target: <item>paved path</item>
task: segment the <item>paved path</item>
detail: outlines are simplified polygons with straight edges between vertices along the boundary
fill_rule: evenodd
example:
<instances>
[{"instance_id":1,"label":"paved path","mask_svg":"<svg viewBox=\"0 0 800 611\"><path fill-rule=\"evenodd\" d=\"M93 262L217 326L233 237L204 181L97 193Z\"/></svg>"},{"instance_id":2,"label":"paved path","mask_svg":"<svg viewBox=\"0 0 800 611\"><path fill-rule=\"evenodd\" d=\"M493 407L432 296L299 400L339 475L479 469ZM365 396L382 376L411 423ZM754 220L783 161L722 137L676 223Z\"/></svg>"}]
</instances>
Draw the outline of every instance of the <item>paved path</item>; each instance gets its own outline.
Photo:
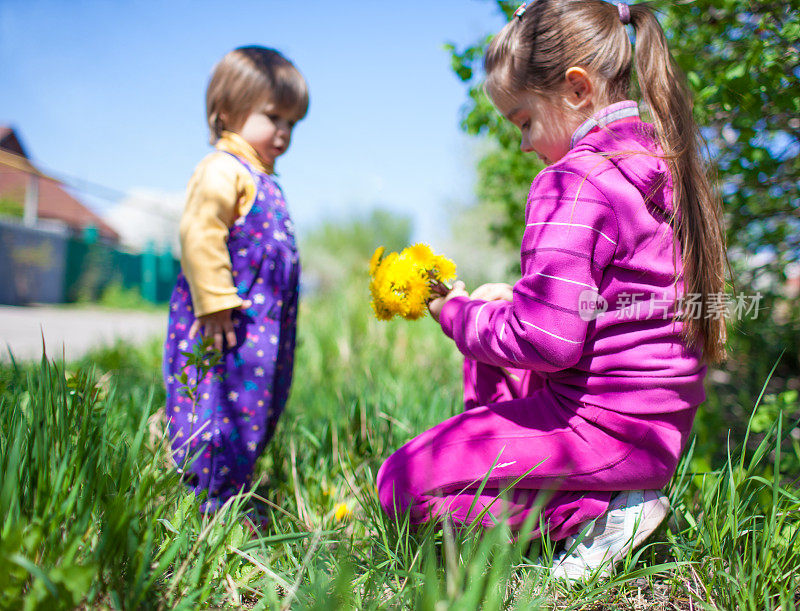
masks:
<instances>
[{"instance_id":1,"label":"paved path","mask_svg":"<svg viewBox=\"0 0 800 611\"><path fill-rule=\"evenodd\" d=\"M39 306L23 307L0 306L0 361L9 362L9 348L18 361L41 359L43 333L48 355L52 357L61 357L63 347L67 361L78 358L90 350L105 345L113 344L117 338L139 343L165 333L167 321L167 312L142 312L96 308Z\"/></svg>"}]
</instances>

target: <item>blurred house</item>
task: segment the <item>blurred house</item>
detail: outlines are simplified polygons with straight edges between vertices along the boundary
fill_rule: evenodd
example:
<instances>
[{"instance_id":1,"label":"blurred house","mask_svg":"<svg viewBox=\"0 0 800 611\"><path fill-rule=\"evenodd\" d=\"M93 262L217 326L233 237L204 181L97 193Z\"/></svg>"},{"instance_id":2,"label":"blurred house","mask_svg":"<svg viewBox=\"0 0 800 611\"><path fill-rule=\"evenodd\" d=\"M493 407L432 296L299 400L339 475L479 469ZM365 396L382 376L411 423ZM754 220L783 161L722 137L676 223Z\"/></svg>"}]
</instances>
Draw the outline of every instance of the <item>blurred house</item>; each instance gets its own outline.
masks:
<instances>
[{"instance_id":1,"label":"blurred house","mask_svg":"<svg viewBox=\"0 0 800 611\"><path fill-rule=\"evenodd\" d=\"M23 220L25 225L55 228L61 228L72 235L81 235L88 226L95 228L103 240L112 243L118 243L120 235L100 217L65 190L59 181L39 171L30 161L27 152L14 128L0 125L0 201L3 205L0 209L4 216Z\"/></svg>"},{"instance_id":2,"label":"blurred house","mask_svg":"<svg viewBox=\"0 0 800 611\"><path fill-rule=\"evenodd\" d=\"M84 244L84 238L101 248L112 249L119 241L119 234L65 189L60 182L35 167L15 130L7 126L0 126L0 303L15 305L71 301L95 291L100 276L97 265L92 270L87 263L90 246ZM79 296L81 287L86 287Z\"/></svg>"},{"instance_id":3,"label":"blurred house","mask_svg":"<svg viewBox=\"0 0 800 611\"><path fill-rule=\"evenodd\" d=\"M130 252L123 247L123 241L134 247L131 239L123 240L120 231L91 210L70 193L64 184L34 167L17 133L10 127L0 125L0 304L16 305L99 300L107 289L116 287L137 292L145 299L156 304L168 300L180 266L167 244L157 253L153 238L142 252ZM180 216L176 213L168 214L166 208L176 208L178 203L166 207L153 197L145 197L150 217L136 216L141 203L135 201L121 208L129 212L116 220L127 232L153 235L151 228L155 227L166 235L170 231L168 221Z\"/></svg>"}]
</instances>

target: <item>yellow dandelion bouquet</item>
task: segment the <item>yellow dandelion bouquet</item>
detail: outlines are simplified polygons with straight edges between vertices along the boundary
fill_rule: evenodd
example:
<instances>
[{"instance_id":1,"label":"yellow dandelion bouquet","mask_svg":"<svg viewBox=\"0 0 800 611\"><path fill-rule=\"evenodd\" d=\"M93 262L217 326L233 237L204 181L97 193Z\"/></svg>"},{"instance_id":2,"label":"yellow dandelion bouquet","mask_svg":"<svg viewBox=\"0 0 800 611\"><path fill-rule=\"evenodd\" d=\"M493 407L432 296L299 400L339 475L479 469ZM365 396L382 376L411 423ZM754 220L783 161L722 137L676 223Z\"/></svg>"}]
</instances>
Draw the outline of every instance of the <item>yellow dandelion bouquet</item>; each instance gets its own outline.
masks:
<instances>
[{"instance_id":1,"label":"yellow dandelion bouquet","mask_svg":"<svg viewBox=\"0 0 800 611\"><path fill-rule=\"evenodd\" d=\"M409 320L415 320L425 315L427 311L427 302L435 295L446 295L450 290L444 283L453 280L456 275L456 265L444 256L436 255L426 244L416 244L406 248L399 253L392 252L384 256L385 249L381 247L377 248L370 261L370 290L372 298L372 306L378 320L389 320L398 315Z\"/></svg>"}]
</instances>

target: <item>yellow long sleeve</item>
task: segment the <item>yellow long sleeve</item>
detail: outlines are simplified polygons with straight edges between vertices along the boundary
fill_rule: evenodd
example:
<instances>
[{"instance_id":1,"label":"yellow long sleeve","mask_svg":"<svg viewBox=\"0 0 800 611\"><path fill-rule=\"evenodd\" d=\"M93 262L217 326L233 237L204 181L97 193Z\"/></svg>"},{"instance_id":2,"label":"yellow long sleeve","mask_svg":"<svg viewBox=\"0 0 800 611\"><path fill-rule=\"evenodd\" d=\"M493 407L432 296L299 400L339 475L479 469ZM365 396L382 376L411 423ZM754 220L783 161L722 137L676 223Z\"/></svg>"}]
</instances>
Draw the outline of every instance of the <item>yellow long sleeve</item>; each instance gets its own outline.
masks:
<instances>
[{"instance_id":1,"label":"yellow long sleeve","mask_svg":"<svg viewBox=\"0 0 800 611\"><path fill-rule=\"evenodd\" d=\"M270 172L249 144L236 134L225 131L216 146L219 150L208 155L198 165L188 184L186 205L180 223L181 251L181 265L191 291L195 317L240 306L243 301L238 297L231 273L231 261L227 246L228 231L236 219L247 214L254 200L256 188L252 177L246 168L234 158L222 151L233 153L249 162L256 170Z\"/></svg>"},{"instance_id":2,"label":"yellow long sleeve","mask_svg":"<svg viewBox=\"0 0 800 611\"><path fill-rule=\"evenodd\" d=\"M252 180L243 166L230 156L216 151L203 159L196 169L188 184L186 205L180 222L181 254L182 269L190 287L195 316L201 316L222 310L237 307L242 303L236 292L231 273L231 262L226 243L230 228L240 213L238 209L247 197L247 191L254 192Z\"/></svg>"}]
</instances>

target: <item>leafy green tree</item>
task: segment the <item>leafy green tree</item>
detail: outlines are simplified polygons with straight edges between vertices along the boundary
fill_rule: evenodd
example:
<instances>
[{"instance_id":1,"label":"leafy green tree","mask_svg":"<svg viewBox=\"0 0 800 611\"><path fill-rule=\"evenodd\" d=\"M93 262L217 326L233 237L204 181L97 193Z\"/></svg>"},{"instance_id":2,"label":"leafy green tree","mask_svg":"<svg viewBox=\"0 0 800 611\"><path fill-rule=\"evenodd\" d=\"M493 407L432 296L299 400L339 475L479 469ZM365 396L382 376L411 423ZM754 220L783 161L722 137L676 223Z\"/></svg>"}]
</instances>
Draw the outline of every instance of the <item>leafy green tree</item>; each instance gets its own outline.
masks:
<instances>
[{"instance_id":1,"label":"leafy green tree","mask_svg":"<svg viewBox=\"0 0 800 611\"><path fill-rule=\"evenodd\" d=\"M776 388L788 378L800 376L800 301L785 291L787 263L800 260L800 77L800 4L795 0L785 3L747 0L700 0L689 2L665 2L657 2L676 62L682 67L695 94L695 115L704 132L721 183L733 280L740 293L763 293L762 313L756 321L732 321L729 368L734 375L733 386L740 386L745 379L764 378L775 360L782 358L775 380Z\"/></svg>"},{"instance_id":2,"label":"leafy green tree","mask_svg":"<svg viewBox=\"0 0 800 611\"><path fill-rule=\"evenodd\" d=\"M800 94L800 5L796 1L787 3L737 0L702 0L676 3L662 2L664 21L676 60L684 70L695 93L695 111L699 124L706 127L705 134L722 182L730 246L743 253L754 253L768 249L778 255L769 267L781 277L786 261L796 261L800 255Z\"/></svg>"}]
</instances>

